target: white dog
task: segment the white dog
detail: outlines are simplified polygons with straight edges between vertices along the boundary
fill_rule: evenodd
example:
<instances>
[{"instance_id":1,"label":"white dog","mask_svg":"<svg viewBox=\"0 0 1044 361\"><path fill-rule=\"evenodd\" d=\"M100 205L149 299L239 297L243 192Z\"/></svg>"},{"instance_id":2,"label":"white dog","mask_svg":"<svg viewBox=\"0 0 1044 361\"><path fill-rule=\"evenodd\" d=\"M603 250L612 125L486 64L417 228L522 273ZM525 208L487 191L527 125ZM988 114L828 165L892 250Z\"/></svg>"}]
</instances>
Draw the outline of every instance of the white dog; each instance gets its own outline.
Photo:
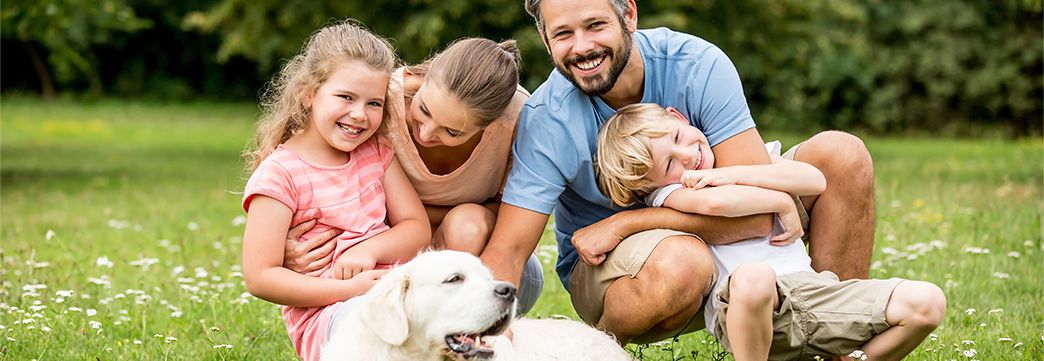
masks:
<instances>
[{"instance_id":1,"label":"white dog","mask_svg":"<svg viewBox=\"0 0 1044 361\"><path fill-rule=\"evenodd\" d=\"M421 360L497 360L633 360L609 335L576 321L557 319L514 319L515 287L509 283L496 281L476 257L463 252L438 251L423 253L411 261L389 272L364 296L359 305L334 321L331 337L322 349L322 360ZM501 335L511 326L513 341Z\"/></svg>"}]
</instances>

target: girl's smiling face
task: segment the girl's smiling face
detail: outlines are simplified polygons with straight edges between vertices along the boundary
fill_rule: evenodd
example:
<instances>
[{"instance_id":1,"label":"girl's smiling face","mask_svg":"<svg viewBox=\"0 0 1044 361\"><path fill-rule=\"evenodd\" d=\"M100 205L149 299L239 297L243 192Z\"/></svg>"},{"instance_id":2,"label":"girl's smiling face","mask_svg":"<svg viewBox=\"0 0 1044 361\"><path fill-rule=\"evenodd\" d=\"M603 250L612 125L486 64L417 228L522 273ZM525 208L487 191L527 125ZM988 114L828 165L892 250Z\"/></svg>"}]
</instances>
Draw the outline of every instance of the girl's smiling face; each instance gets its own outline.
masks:
<instances>
[{"instance_id":1,"label":"girl's smiling face","mask_svg":"<svg viewBox=\"0 0 1044 361\"><path fill-rule=\"evenodd\" d=\"M665 127L668 131L666 135L649 139L653 164L646 177L658 187L680 182L682 173L687 170L697 170L714 168L714 156L706 136L697 128L689 124L685 118L673 108L666 108L671 116Z\"/></svg>"},{"instance_id":2,"label":"girl's smiling face","mask_svg":"<svg viewBox=\"0 0 1044 361\"><path fill-rule=\"evenodd\" d=\"M376 132L382 121L386 93L390 76L382 71L377 71L358 61L347 61L336 68L327 79L305 103L311 107L311 126L309 131L313 131L327 143L331 152L350 152L367 140Z\"/></svg>"}]
</instances>

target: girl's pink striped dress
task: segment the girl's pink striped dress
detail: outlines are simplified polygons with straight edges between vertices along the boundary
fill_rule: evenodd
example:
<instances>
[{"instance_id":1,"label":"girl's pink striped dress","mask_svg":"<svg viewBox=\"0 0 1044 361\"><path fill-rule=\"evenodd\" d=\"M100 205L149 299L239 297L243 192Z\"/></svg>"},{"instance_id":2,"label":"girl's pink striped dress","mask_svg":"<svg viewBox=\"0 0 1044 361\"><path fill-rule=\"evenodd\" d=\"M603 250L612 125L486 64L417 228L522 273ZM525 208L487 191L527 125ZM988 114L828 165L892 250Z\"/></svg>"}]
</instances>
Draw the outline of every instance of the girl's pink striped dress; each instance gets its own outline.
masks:
<instances>
[{"instance_id":1,"label":"girl's pink striped dress","mask_svg":"<svg viewBox=\"0 0 1044 361\"><path fill-rule=\"evenodd\" d=\"M394 156L394 152L383 137L376 135L352 151L349 163L335 167L320 166L303 159L295 152L281 145L259 165L246 184L243 201L244 210L248 210L253 196L262 195L276 199L294 210L292 224L296 224L313 219L318 219L317 225L302 237L307 240L334 227L344 232L330 241L336 243L334 261L346 250L364 240L387 230L385 194L382 182L384 174ZM322 307L282 307L282 312L289 336L299 356L306 361L319 360L319 349L327 336L332 316L341 303ZM321 277L330 277L331 264L326 265Z\"/></svg>"}]
</instances>

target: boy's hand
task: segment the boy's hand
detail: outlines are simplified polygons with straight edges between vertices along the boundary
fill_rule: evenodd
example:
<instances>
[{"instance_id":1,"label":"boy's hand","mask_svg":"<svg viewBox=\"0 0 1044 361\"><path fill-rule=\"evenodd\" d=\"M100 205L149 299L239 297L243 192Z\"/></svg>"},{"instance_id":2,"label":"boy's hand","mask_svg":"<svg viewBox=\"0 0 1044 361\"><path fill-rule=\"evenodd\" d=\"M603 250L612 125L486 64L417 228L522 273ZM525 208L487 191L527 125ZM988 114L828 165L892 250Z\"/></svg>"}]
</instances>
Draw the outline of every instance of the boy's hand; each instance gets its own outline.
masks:
<instances>
[{"instance_id":1,"label":"boy's hand","mask_svg":"<svg viewBox=\"0 0 1044 361\"><path fill-rule=\"evenodd\" d=\"M795 206L791 203L791 205L787 211L778 213L781 223L783 224L784 232L771 238L770 243L775 246L785 246L793 243L799 238L804 235L802 225Z\"/></svg>"},{"instance_id":2,"label":"boy's hand","mask_svg":"<svg viewBox=\"0 0 1044 361\"><path fill-rule=\"evenodd\" d=\"M362 252L351 254L345 253L333 264L332 277L338 279L346 280L374 269L376 265L376 258L368 253Z\"/></svg>"},{"instance_id":3,"label":"boy's hand","mask_svg":"<svg viewBox=\"0 0 1044 361\"><path fill-rule=\"evenodd\" d=\"M699 189L710 186L717 186L737 184L737 178L733 171L728 167L723 168L719 168L699 170L688 170L684 171L681 177L681 184L688 188Z\"/></svg>"}]
</instances>

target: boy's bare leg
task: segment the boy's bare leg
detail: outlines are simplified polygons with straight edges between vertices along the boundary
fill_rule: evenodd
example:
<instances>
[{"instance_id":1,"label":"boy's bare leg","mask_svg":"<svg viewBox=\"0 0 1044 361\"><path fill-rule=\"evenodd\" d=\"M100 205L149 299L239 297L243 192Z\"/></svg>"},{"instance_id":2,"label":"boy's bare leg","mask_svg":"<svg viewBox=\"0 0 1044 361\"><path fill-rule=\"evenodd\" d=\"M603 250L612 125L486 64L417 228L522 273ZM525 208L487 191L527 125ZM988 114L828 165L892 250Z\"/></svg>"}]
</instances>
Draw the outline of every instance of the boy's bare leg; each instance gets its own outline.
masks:
<instances>
[{"instance_id":1,"label":"boy's bare leg","mask_svg":"<svg viewBox=\"0 0 1044 361\"><path fill-rule=\"evenodd\" d=\"M899 360L916 348L942 321L945 313L946 299L942 291L934 284L916 281L903 281L896 286L886 307L886 320L892 327L870 339L863 347L863 351L867 355L869 360Z\"/></svg>"},{"instance_id":2,"label":"boy's bare leg","mask_svg":"<svg viewBox=\"0 0 1044 361\"><path fill-rule=\"evenodd\" d=\"M838 275L841 280L857 278L863 279L868 278L874 239L875 215L873 162L865 145L858 137L840 131L827 131L815 135L800 146L795 155L795 160L815 165L825 176L827 183L826 190L819 196L800 197L809 213L810 221L809 232L807 236L813 268L817 271L829 270Z\"/></svg>"},{"instance_id":3,"label":"boy's bare leg","mask_svg":"<svg viewBox=\"0 0 1044 361\"><path fill-rule=\"evenodd\" d=\"M772 267L763 263L748 263L739 267L730 275L729 288L729 302L726 314L726 324L728 339L736 361L755 360L767 360L772 340L773 327L772 322L772 312L779 304L775 273Z\"/></svg>"}]
</instances>

